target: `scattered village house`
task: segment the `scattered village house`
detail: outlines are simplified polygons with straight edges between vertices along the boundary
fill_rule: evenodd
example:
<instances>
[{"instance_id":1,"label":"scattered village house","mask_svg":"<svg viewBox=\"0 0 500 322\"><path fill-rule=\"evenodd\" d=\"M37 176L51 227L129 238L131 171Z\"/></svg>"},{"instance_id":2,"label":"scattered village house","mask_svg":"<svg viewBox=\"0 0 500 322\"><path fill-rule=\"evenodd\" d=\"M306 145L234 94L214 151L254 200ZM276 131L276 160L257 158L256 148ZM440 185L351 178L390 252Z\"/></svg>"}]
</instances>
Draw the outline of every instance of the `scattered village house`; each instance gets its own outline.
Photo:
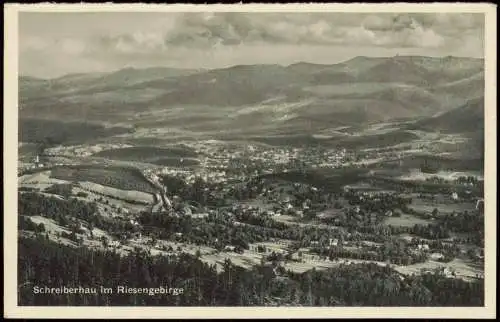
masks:
<instances>
[{"instance_id":1,"label":"scattered village house","mask_svg":"<svg viewBox=\"0 0 500 322\"><path fill-rule=\"evenodd\" d=\"M429 245L427 244L420 244L417 246L418 250L429 250Z\"/></svg>"},{"instance_id":2,"label":"scattered village house","mask_svg":"<svg viewBox=\"0 0 500 322\"><path fill-rule=\"evenodd\" d=\"M432 253L431 255L430 253L430 258L433 260L439 260L444 258L444 255L441 253Z\"/></svg>"},{"instance_id":3,"label":"scattered village house","mask_svg":"<svg viewBox=\"0 0 500 322\"><path fill-rule=\"evenodd\" d=\"M226 245L224 248L225 251L233 251L235 250L235 246L230 245Z\"/></svg>"},{"instance_id":4,"label":"scattered village house","mask_svg":"<svg viewBox=\"0 0 500 322\"><path fill-rule=\"evenodd\" d=\"M337 246L338 244L338 239L331 239L329 240L330 246Z\"/></svg>"}]
</instances>

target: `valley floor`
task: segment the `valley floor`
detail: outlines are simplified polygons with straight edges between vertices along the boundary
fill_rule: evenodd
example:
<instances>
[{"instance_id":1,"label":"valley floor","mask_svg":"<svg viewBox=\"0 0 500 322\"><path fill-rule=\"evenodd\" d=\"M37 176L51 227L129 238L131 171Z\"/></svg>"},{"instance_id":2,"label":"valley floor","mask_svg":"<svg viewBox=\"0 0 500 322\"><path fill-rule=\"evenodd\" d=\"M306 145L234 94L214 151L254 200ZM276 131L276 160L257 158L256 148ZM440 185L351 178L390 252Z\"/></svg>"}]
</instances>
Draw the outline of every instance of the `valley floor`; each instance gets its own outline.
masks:
<instances>
[{"instance_id":1,"label":"valley floor","mask_svg":"<svg viewBox=\"0 0 500 322\"><path fill-rule=\"evenodd\" d=\"M261 265L272 265L275 270L301 274L313 270L338 269L346 265L367 264L389 267L400 274L402 279L434 272L473 283L484 278L484 216L481 206L484 179L479 171L450 169L443 160L444 168L429 172L401 161L400 146L394 151L376 148L360 151L345 149L276 147L242 142L211 141L187 141L172 147L159 149L112 145L105 147L58 147L43 156L43 165L26 162L19 178L21 235L27 237L43 234L52 241L69 246L113 251L125 257L142 249L153 256L166 256L187 253L223 272L227 259L234 265L250 270ZM406 146L405 158L416 156L427 162L421 150L415 151ZM175 159L175 165L162 166L155 163L158 157ZM376 132L387 125L370 128ZM183 163L190 158L198 162Z\"/></svg>"}]
</instances>

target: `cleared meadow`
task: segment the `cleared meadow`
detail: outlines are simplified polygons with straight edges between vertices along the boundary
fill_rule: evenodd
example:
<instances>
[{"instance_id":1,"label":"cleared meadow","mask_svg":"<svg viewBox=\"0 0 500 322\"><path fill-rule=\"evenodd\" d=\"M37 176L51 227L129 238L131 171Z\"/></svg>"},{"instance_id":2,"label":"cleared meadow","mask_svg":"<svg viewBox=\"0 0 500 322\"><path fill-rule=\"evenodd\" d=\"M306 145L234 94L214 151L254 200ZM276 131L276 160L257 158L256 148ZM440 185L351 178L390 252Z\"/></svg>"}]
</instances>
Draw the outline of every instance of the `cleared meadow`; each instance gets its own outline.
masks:
<instances>
[{"instance_id":1,"label":"cleared meadow","mask_svg":"<svg viewBox=\"0 0 500 322\"><path fill-rule=\"evenodd\" d=\"M91 182L87 181L79 182L79 184L84 190L88 190L114 198L130 201L140 202L145 203L154 203L154 198L152 194L140 191L128 190L123 190L101 185Z\"/></svg>"},{"instance_id":2,"label":"cleared meadow","mask_svg":"<svg viewBox=\"0 0 500 322\"><path fill-rule=\"evenodd\" d=\"M415 198L409 206L409 208L414 210L418 212L431 213L435 208L438 210L438 214L451 214L452 212L456 212L471 211L475 210L475 204L472 202L434 202L431 200L426 200L418 198Z\"/></svg>"},{"instance_id":3,"label":"cleared meadow","mask_svg":"<svg viewBox=\"0 0 500 322\"><path fill-rule=\"evenodd\" d=\"M389 217L385 219L384 224L385 225L408 227L411 227L417 224L424 225L431 223L431 222L432 221L419 218L412 215L406 214L401 214L401 217Z\"/></svg>"}]
</instances>

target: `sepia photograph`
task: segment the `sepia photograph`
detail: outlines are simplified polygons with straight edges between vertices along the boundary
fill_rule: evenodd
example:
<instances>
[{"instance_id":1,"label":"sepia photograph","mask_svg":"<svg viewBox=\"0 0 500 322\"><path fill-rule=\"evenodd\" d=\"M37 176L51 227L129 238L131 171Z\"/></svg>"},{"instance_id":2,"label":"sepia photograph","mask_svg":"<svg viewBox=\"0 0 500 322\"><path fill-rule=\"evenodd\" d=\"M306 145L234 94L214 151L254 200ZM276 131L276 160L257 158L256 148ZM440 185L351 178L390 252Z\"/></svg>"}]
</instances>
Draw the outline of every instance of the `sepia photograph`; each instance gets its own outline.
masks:
<instances>
[{"instance_id":1,"label":"sepia photograph","mask_svg":"<svg viewBox=\"0 0 500 322\"><path fill-rule=\"evenodd\" d=\"M331 314L350 307L352 317L373 315L380 309L412 308L403 315L407 318L429 309L460 310L461 317L495 316L496 242L496 7L483 4L401 5L252 5L67 5L47 4L43 5L11 5L9 16L4 8L6 38L5 79L11 81L4 107L4 158L5 186L4 243L10 245L6 260L11 288L4 290L15 316L22 316L25 308L57 311L65 307L80 307L83 317L103 306L113 310L147 307L178 315L220 307L233 317L251 316L258 309L272 308L298 315Z\"/></svg>"}]
</instances>

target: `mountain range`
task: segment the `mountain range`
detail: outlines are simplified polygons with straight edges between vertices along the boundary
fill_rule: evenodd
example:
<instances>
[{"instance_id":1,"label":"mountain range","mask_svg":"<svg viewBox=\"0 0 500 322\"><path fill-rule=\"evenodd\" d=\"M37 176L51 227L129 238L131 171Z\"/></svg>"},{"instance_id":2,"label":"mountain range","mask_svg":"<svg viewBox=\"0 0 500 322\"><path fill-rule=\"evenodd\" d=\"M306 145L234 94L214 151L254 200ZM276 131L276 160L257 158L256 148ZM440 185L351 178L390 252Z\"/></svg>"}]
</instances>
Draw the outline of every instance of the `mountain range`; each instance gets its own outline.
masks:
<instances>
[{"instance_id":1,"label":"mountain range","mask_svg":"<svg viewBox=\"0 0 500 322\"><path fill-rule=\"evenodd\" d=\"M340 126L354 126L397 119L417 119L417 126L431 129L440 127L449 132L467 130L472 123L483 121L484 71L484 59L445 57L394 56L381 58L357 57L341 63L328 65L299 62L288 66L274 65L239 65L220 69L192 70L160 67L143 69L129 68L106 73L73 74L53 79L41 79L25 76L19 77L19 99L20 117L112 123L131 123L140 127L174 127L192 131L222 131L258 135L292 133L312 133Z\"/></svg>"}]
</instances>

